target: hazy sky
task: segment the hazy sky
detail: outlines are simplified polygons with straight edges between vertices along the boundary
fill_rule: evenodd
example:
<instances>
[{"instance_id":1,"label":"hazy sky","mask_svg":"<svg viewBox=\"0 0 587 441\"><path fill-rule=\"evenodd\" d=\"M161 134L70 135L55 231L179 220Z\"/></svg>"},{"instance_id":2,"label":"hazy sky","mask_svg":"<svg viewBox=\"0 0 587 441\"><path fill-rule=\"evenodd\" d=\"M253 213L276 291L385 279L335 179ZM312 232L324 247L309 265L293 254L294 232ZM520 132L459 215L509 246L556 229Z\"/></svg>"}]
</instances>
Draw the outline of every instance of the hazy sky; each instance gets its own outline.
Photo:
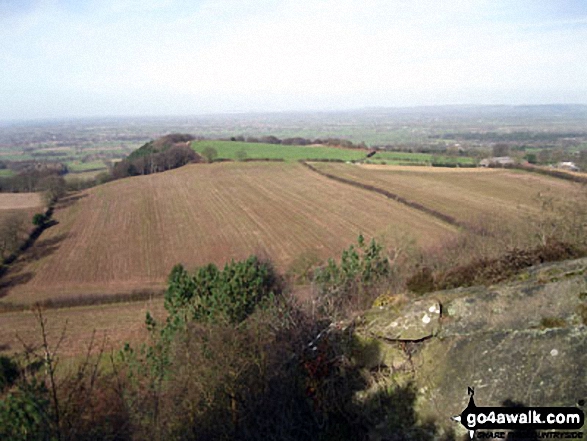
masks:
<instances>
[{"instance_id":1,"label":"hazy sky","mask_svg":"<svg viewBox=\"0 0 587 441\"><path fill-rule=\"evenodd\" d=\"M377 106L404 106L450 104L499 104L587 103L587 0L537 0L427 0L282 0L0 0L0 119L126 115L168 115L258 111L350 109Z\"/></svg>"}]
</instances>

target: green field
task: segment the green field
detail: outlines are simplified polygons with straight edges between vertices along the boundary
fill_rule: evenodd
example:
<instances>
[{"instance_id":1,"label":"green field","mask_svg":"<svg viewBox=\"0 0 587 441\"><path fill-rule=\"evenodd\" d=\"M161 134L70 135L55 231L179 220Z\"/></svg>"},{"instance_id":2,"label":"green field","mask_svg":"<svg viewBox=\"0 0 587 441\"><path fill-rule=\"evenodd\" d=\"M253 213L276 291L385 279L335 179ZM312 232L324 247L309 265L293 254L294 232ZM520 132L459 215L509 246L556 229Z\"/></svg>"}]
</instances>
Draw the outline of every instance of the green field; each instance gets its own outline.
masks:
<instances>
[{"instance_id":1,"label":"green field","mask_svg":"<svg viewBox=\"0 0 587 441\"><path fill-rule=\"evenodd\" d=\"M192 146L196 152L201 153L208 147L214 148L218 153L218 159L239 160L239 152L246 152L245 159L281 159L286 161L315 160L364 161L368 163L382 163L394 165L429 165L433 162L464 165L475 165L474 159L466 157L447 157L424 153L395 152L379 151L371 158L366 158L367 151L362 149L349 149L324 146L297 146L274 144L207 140L193 142Z\"/></svg>"},{"instance_id":2,"label":"green field","mask_svg":"<svg viewBox=\"0 0 587 441\"><path fill-rule=\"evenodd\" d=\"M15 172L9 169L0 169L0 177L10 177L14 175L15 173Z\"/></svg>"},{"instance_id":3,"label":"green field","mask_svg":"<svg viewBox=\"0 0 587 441\"><path fill-rule=\"evenodd\" d=\"M1 151L0 154L0 161L26 161L34 159L30 154L21 154L3 151Z\"/></svg>"},{"instance_id":4,"label":"green field","mask_svg":"<svg viewBox=\"0 0 587 441\"><path fill-rule=\"evenodd\" d=\"M68 162L67 164L69 171L74 173L79 172L83 172L93 170L106 170L107 168L104 162L100 160L88 162L74 161Z\"/></svg>"},{"instance_id":5,"label":"green field","mask_svg":"<svg viewBox=\"0 0 587 441\"><path fill-rule=\"evenodd\" d=\"M370 160L369 162L379 163L384 162L387 164L396 165L429 165L436 162L441 163L465 165L475 165L475 159L468 157L453 157L443 156L426 153L393 152L382 151L378 151Z\"/></svg>"},{"instance_id":6,"label":"green field","mask_svg":"<svg viewBox=\"0 0 587 441\"><path fill-rule=\"evenodd\" d=\"M218 159L222 159L237 160L239 157L237 153L241 151L246 152L246 159L282 159L286 161L311 160L340 160L347 161L360 160L365 158L367 153L365 150L357 149L350 149L315 146L295 146L274 144L254 143L226 141L207 141L193 141L192 146L196 152L201 153L205 148L212 147L218 152Z\"/></svg>"}]
</instances>

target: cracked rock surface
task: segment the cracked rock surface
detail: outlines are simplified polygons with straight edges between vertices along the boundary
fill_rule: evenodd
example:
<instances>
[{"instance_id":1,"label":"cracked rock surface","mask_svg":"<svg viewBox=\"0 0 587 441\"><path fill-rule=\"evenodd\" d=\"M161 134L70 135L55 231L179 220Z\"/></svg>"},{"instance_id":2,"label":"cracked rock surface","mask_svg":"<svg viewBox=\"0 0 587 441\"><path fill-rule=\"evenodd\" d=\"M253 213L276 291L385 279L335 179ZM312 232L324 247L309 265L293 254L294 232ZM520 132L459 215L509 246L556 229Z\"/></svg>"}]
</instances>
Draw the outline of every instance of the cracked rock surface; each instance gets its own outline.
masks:
<instances>
[{"instance_id":1,"label":"cracked rock surface","mask_svg":"<svg viewBox=\"0 0 587 441\"><path fill-rule=\"evenodd\" d=\"M416 412L421 421L432 420L458 432L463 427L450 421L450 417L461 413L468 403L467 387L475 388L476 406L500 406L512 402L526 406L576 406L578 401L587 399L587 258L543 265L528 269L509 282L487 287L481 286L437 292L410 302L399 310L374 309L366 313L356 330L357 334L377 339L381 344L396 348L407 342L417 348L405 356L410 362L411 370L408 381L417 386ZM388 366L393 377L393 366ZM399 364L397 355L393 362Z\"/></svg>"}]
</instances>

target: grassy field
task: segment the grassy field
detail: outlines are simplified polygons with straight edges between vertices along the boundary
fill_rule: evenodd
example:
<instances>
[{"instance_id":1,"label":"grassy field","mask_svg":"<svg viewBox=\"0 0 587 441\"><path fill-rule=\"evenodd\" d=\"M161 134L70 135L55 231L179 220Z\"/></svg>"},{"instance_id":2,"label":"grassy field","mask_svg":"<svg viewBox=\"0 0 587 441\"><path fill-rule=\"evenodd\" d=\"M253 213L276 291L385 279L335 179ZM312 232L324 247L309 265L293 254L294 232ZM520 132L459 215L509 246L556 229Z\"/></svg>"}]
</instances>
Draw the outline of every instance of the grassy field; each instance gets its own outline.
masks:
<instances>
[{"instance_id":1,"label":"grassy field","mask_svg":"<svg viewBox=\"0 0 587 441\"><path fill-rule=\"evenodd\" d=\"M67 163L69 171L74 173L78 172L82 172L90 170L94 170L98 169L105 170L108 168L103 161L98 160L98 161L85 162L77 161L72 161Z\"/></svg>"},{"instance_id":2,"label":"grassy field","mask_svg":"<svg viewBox=\"0 0 587 441\"><path fill-rule=\"evenodd\" d=\"M243 259L252 253L270 257L280 270L285 270L301 254L312 252L323 258L339 255L361 232L370 237L410 235L422 244L429 244L455 234L455 228L425 214L376 194L332 181L296 163L221 163L191 165L170 172L119 180L85 191L55 210L54 217L58 224L45 231L34 247L21 258L11 272L4 277L5 289L0 291L2 302L25 303L84 294L112 294L143 289L161 289L172 266L180 262L191 268L211 262L221 264L231 259Z\"/></svg>"},{"instance_id":3,"label":"grassy field","mask_svg":"<svg viewBox=\"0 0 587 441\"><path fill-rule=\"evenodd\" d=\"M209 147L215 148L218 153L218 159L239 160L239 152L245 152L244 157L248 159L280 159L285 161L314 160L363 161L374 163L382 163L396 165L400 164L417 165L429 165L433 162L450 163L465 165L471 165L475 163L473 158L463 157L446 157L424 153L397 152L379 151L369 159L365 158L369 151L361 149L354 149L336 148L325 146L293 146L274 144L253 143L226 141L206 141L192 142L192 146L199 154Z\"/></svg>"},{"instance_id":4,"label":"grassy field","mask_svg":"<svg viewBox=\"0 0 587 441\"><path fill-rule=\"evenodd\" d=\"M327 173L386 190L406 199L455 218L460 222L468 223L477 221L498 222L510 221L523 223L539 212L541 204L537 197L539 193L556 197L563 197L578 190L578 186L570 182L558 179L516 170L469 168L458 169L434 167L407 167L314 163L316 168Z\"/></svg>"},{"instance_id":5,"label":"grassy field","mask_svg":"<svg viewBox=\"0 0 587 441\"><path fill-rule=\"evenodd\" d=\"M69 173L64 175L64 179L69 182L69 181L78 180L78 179L84 181L93 179L100 174L107 172L107 169L100 169L98 170L93 170L81 172Z\"/></svg>"},{"instance_id":6,"label":"grassy field","mask_svg":"<svg viewBox=\"0 0 587 441\"><path fill-rule=\"evenodd\" d=\"M35 158L31 155L26 153L16 153L12 151L9 151L4 150L0 151L0 160L7 161L25 161L34 159Z\"/></svg>"},{"instance_id":7,"label":"grassy field","mask_svg":"<svg viewBox=\"0 0 587 441\"><path fill-rule=\"evenodd\" d=\"M437 161L443 163L453 163L461 165L471 165L475 164L474 159L469 157L452 157L442 156L425 153L394 152L382 151L378 151L370 160L374 162L384 161L388 164L395 164L393 165L401 164L426 165L430 165L430 163Z\"/></svg>"},{"instance_id":8,"label":"grassy field","mask_svg":"<svg viewBox=\"0 0 587 441\"><path fill-rule=\"evenodd\" d=\"M350 161L364 159L368 151L359 149L348 149L317 146L293 146L274 144L255 143L224 141L197 141L192 143L192 147L196 152L201 153L205 148L212 147L218 152L218 159L226 159L235 160L239 159L237 153L241 151L245 151L247 159L282 159L286 161L311 160L321 159Z\"/></svg>"},{"instance_id":9,"label":"grassy field","mask_svg":"<svg viewBox=\"0 0 587 441\"><path fill-rule=\"evenodd\" d=\"M13 170L7 169L0 169L0 177L10 177L15 175L15 173Z\"/></svg>"}]
</instances>

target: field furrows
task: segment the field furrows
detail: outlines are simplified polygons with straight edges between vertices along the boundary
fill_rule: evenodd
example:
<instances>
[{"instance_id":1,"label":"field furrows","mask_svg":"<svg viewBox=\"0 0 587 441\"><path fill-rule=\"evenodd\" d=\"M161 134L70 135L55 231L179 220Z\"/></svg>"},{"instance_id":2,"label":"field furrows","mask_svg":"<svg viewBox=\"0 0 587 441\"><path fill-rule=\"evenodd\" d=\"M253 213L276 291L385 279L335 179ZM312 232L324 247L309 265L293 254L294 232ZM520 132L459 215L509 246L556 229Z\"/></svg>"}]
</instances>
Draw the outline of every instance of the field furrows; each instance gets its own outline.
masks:
<instances>
[{"instance_id":1,"label":"field furrows","mask_svg":"<svg viewBox=\"0 0 587 441\"><path fill-rule=\"evenodd\" d=\"M455 229L427 215L373 193L336 182L312 172L298 164L276 163L225 163L209 165L194 165L161 174L120 180L85 191L77 201L57 210L54 215L59 224L47 230L35 246L49 250L22 267L21 272L28 275L25 283L16 284L2 300L17 303L28 303L49 298L73 296L83 294L107 294L146 289L161 289L172 266L180 262L190 268L210 262L221 264L231 259L242 259L253 253L270 257L282 271L300 254L311 251L324 258L339 255L361 232L368 236L411 236L419 242L429 244L455 234Z\"/></svg>"},{"instance_id":2,"label":"field furrows","mask_svg":"<svg viewBox=\"0 0 587 441\"><path fill-rule=\"evenodd\" d=\"M359 166L336 164L312 164L319 170L337 176L367 185L371 185L394 193L408 200L413 201L431 209L452 217L463 223L476 222L482 220L505 220L522 223L539 213L541 203L538 199L538 193L549 197L560 198L573 194L577 189L577 184L553 178L517 171L490 169L462 169L464 170L408 167Z\"/></svg>"},{"instance_id":3,"label":"field furrows","mask_svg":"<svg viewBox=\"0 0 587 441\"><path fill-rule=\"evenodd\" d=\"M146 312L150 311L158 320L165 317L162 298L158 298L151 301L88 306L71 308L50 309L44 311L48 341L52 348L59 340L65 327L65 337L60 347L59 356L72 356L85 353L95 331L94 343L99 347L104 342L107 355L110 349L118 350L124 342L138 343L147 339L148 335L144 322ZM38 345L42 338L37 318L32 311L20 311L1 314L2 325L0 329L0 353L19 352L23 350L22 342L28 345Z\"/></svg>"}]
</instances>

